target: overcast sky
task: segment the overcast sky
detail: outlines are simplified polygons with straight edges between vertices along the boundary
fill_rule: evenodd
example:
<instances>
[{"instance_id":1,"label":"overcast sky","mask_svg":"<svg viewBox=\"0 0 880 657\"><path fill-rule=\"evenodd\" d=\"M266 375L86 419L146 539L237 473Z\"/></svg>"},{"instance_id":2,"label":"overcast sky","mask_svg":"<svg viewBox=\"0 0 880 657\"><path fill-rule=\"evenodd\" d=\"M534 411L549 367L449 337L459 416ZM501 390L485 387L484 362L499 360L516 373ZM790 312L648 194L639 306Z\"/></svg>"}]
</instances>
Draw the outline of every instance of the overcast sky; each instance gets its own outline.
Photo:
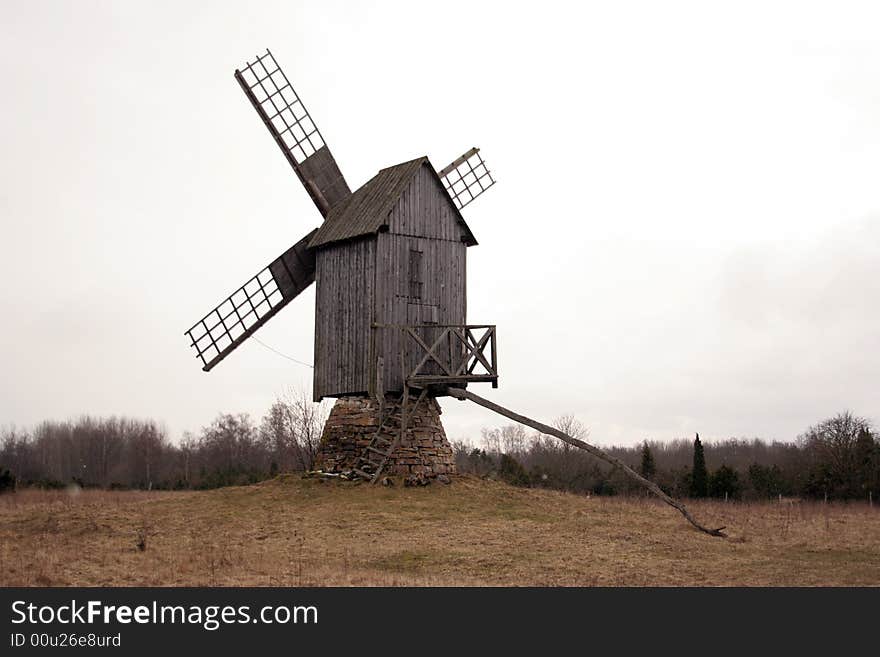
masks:
<instances>
[{"instance_id":1,"label":"overcast sky","mask_svg":"<svg viewBox=\"0 0 880 657\"><path fill-rule=\"evenodd\" d=\"M500 182L463 213L481 244L468 250L468 320L499 325L499 389L475 385L472 390L542 421L570 412L590 427L593 441L604 445L680 437L793 439L810 424L845 408L880 422L880 14L875 3L472 3L344 3L4 2L0 34L2 156L0 163L0 426L90 414L152 417L165 421L173 438L208 423L222 410L261 415L286 385L311 389L311 370L286 360L251 339L211 373L203 374L182 332L213 306L321 220L319 214L233 79L233 70L269 46L305 102L353 189L384 167L425 154L438 169L475 144ZM312 363L314 299L312 287L261 330L257 337L278 351ZM480 427L505 423L485 409L446 399L443 418L450 438L478 437Z\"/></svg>"}]
</instances>

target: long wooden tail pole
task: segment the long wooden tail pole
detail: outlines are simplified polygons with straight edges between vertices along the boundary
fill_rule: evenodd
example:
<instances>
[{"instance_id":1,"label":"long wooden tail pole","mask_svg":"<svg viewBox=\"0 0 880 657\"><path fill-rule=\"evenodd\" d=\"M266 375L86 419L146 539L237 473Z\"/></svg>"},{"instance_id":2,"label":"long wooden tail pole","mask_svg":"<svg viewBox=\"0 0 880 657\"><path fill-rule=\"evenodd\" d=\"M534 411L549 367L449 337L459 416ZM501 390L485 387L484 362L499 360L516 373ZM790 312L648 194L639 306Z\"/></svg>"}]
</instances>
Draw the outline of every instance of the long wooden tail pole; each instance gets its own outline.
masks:
<instances>
[{"instance_id":1,"label":"long wooden tail pole","mask_svg":"<svg viewBox=\"0 0 880 657\"><path fill-rule=\"evenodd\" d=\"M523 416L463 389L451 387L447 389L449 395L461 400L469 400L476 403L512 420L530 427L544 434L551 435L573 446L583 450L623 471L626 475L639 483L665 502L679 511L689 523L701 531L712 536L727 537L722 531L724 527L713 529L708 528L697 522L682 503L668 495L654 483L640 475L619 459L581 440L572 437L552 427Z\"/></svg>"}]
</instances>

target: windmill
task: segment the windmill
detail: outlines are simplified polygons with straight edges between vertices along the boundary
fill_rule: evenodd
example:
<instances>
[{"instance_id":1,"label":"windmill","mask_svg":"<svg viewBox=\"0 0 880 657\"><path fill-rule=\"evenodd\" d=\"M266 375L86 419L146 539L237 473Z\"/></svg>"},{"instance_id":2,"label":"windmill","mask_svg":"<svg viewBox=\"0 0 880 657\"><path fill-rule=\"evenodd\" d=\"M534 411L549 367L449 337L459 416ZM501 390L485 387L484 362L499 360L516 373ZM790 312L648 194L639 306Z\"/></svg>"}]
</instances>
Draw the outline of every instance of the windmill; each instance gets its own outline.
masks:
<instances>
[{"instance_id":1,"label":"windmill","mask_svg":"<svg viewBox=\"0 0 880 657\"><path fill-rule=\"evenodd\" d=\"M496 182L475 147L437 172L426 156L382 169L353 193L326 142L270 50L235 71L235 79L316 206L324 221L277 257L185 332L205 372L213 369L311 284L316 282L314 399L337 398L322 445L324 467L347 468L374 482L387 467L398 474L438 475L455 470L443 431L435 398L447 394L448 387L486 381L497 387L496 333L493 325L469 325L466 321L466 248L478 244L460 211ZM349 421L353 415L368 416L367 431Z\"/></svg>"},{"instance_id":2,"label":"windmill","mask_svg":"<svg viewBox=\"0 0 880 657\"><path fill-rule=\"evenodd\" d=\"M217 365L311 284L316 283L313 399L337 398L324 429L318 459L326 470L346 470L375 483L384 471L422 478L455 472L454 459L440 421L437 396L468 400L588 452L618 468L679 511L694 526L710 535L723 536L721 530L700 526L683 505L615 457L583 441L489 401L466 389L469 383L498 383L496 326L466 323L466 249L478 243L460 211L496 183L475 147L437 172L426 156L384 168L353 193L316 125L269 49L234 73L236 80L320 212L324 222L302 237L185 332L206 372Z\"/></svg>"}]
</instances>

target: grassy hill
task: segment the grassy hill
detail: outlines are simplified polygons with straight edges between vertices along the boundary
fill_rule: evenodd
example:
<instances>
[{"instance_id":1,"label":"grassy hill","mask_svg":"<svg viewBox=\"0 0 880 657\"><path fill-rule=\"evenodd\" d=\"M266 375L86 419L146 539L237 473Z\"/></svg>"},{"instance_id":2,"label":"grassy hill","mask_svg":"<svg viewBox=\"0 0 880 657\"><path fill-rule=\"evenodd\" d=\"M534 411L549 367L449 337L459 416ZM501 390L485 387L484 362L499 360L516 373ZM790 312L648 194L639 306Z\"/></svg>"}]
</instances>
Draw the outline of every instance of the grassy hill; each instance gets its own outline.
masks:
<instances>
[{"instance_id":1,"label":"grassy hill","mask_svg":"<svg viewBox=\"0 0 880 657\"><path fill-rule=\"evenodd\" d=\"M341 482L325 482L288 475L259 485L200 492L56 492L26 491L0 496L0 585L612 585L880 585L880 508L802 502L749 504L691 503L692 512L711 526L727 525L729 539L712 538L693 530L673 509L651 499L589 498L550 491L515 488L497 482L464 477L447 486L436 484L426 488L378 487Z\"/></svg>"}]
</instances>

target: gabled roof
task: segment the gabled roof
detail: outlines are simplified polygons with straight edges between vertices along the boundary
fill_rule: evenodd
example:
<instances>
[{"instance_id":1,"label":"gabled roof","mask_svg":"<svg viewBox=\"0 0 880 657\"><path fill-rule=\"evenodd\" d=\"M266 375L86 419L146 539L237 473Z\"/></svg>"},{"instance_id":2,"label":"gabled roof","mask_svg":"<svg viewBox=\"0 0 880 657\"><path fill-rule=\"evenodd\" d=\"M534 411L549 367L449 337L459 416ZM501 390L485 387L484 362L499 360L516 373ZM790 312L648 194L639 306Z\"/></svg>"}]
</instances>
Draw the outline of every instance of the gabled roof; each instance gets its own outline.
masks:
<instances>
[{"instance_id":1,"label":"gabled roof","mask_svg":"<svg viewBox=\"0 0 880 657\"><path fill-rule=\"evenodd\" d=\"M427 157L422 157L380 170L374 177L349 196L334 206L327 215L326 219L310 242L309 247L314 248L334 242L376 233L387 223L389 213L421 166L426 165L433 175L440 189L446 194L443 184ZM449 204L453 211L457 222L461 225L464 235L464 242L470 246L477 243L473 235L455 204L449 198Z\"/></svg>"}]
</instances>

